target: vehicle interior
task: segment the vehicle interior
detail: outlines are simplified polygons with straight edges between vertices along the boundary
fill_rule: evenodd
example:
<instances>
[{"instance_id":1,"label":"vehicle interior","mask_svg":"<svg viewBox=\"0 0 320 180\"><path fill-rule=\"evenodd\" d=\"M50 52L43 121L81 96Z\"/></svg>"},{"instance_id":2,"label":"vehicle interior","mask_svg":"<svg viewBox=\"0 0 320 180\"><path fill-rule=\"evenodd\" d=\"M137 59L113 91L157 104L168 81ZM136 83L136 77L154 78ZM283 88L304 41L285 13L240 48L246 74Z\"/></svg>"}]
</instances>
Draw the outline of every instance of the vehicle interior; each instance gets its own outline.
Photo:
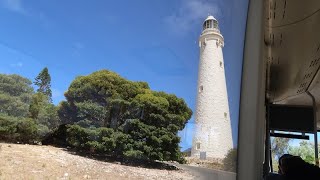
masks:
<instances>
[{"instance_id":1,"label":"vehicle interior","mask_svg":"<svg viewBox=\"0 0 320 180\"><path fill-rule=\"evenodd\" d=\"M292 0L261 0L257 1L250 1L248 15L245 45L240 108L239 144L238 175L238 179L262 179L264 174L270 171L270 136L301 139L306 138L304 133L310 133L314 135L315 153L315 164L319 166L318 155L318 146L317 133L320 127L319 112L318 110L320 101L320 77L319 72L320 62L320 2L315 0L306 1ZM296 132L295 135L276 133L278 131Z\"/></svg>"}]
</instances>

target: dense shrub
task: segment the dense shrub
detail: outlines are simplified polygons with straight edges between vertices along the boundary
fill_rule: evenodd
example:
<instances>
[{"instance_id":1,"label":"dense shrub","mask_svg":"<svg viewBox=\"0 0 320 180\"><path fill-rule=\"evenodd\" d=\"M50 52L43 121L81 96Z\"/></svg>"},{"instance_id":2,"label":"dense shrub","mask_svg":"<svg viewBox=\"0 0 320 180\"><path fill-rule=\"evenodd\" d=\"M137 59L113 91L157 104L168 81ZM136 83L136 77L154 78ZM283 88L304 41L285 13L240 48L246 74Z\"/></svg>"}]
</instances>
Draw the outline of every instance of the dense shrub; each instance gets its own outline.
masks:
<instances>
[{"instance_id":1,"label":"dense shrub","mask_svg":"<svg viewBox=\"0 0 320 180\"><path fill-rule=\"evenodd\" d=\"M63 123L74 124L67 127L67 143L75 148L97 153L98 152L111 155L118 156L151 160L166 160L183 161L183 157L180 151L179 143L180 139L177 135L178 131L183 129L185 125L192 115L192 112L183 99L179 98L174 95L150 90L147 83L129 81L110 71L102 70L93 73L87 76L81 76L76 78L71 84L68 90L65 94L67 101L60 102L58 113L60 118Z\"/></svg>"},{"instance_id":2,"label":"dense shrub","mask_svg":"<svg viewBox=\"0 0 320 180\"><path fill-rule=\"evenodd\" d=\"M104 70L95 72L87 76L80 76L73 81L65 94L66 100L60 103L58 108L51 103L51 94L50 85L51 79L46 67L36 79L37 93L34 93L29 80L16 75L0 75L0 113L4 113L0 117L0 140L14 142L33 143L44 138L43 144L49 144L69 146L81 151L118 157L132 158L146 160L170 160L183 162L183 157L180 151L178 131L183 129L187 121L191 118L192 112L183 99L179 98L174 95L161 92L152 91L147 83L130 81L110 71ZM61 122L65 124L59 126Z\"/></svg>"},{"instance_id":3,"label":"dense shrub","mask_svg":"<svg viewBox=\"0 0 320 180\"><path fill-rule=\"evenodd\" d=\"M27 143L34 143L38 141L48 133L60 123L57 112L57 107L52 104L44 93L35 93L30 80L21 76L13 74L14 75L0 74L0 140L3 141ZM45 86L49 88L51 86Z\"/></svg>"},{"instance_id":4,"label":"dense shrub","mask_svg":"<svg viewBox=\"0 0 320 180\"><path fill-rule=\"evenodd\" d=\"M16 133L18 134L17 140L20 142L29 143L34 143L34 142L39 140L38 127L36 123L33 119L27 118L20 118L17 124L17 129Z\"/></svg>"},{"instance_id":5,"label":"dense shrub","mask_svg":"<svg viewBox=\"0 0 320 180\"><path fill-rule=\"evenodd\" d=\"M32 92L33 94L33 89L31 85L31 81L25 78L15 74L11 75L4 74L0 74L0 113L6 114L10 116L19 117L27 117L27 116L29 112L29 105L31 100Z\"/></svg>"},{"instance_id":6,"label":"dense shrub","mask_svg":"<svg viewBox=\"0 0 320 180\"><path fill-rule=\"evenodd\" d=\"M20 118L4 115L5 114L0 114L0 140L5 141L13 142L30 143L34 143L37 141L39 141L40 135L38 130L38 126L34 120L29 118L25 118L19 117Z\"/></svg>"},{"instance_id":7,"label":"dense shrub","mask_svg":"<svg viewBox=\"0 0 320 180\"><path fill-rule=\"evenodd\" d=\"M19 134L16 134L17 129L17 125L18 119L13 117L8 116L3 114L0 114L0 140L2 141L6 141L6 140L10 141L14 141L18 135Z\"/></svg>"},{"instance_id":8,"label":"dense shrub","mask_svg":"<svg viewBox=\"0 0 320 180\"><path fill-rule=\"evenodd\" d=\"M227 171L236 172L237 166L237 149L235 148L231 149L230 149L227 154L223 160L223 169Z\"/></svg>"},{"instance_id":9,"label":"dense shrub","mask_svg":"<svg viewBox=\"0 0 320 180\"><path fill-rule=\"evenodd\" d=\"M97 154L111 155L117 157L133 158L137 159L152 160L172 160L180 162L184 162L183 155L179 152L179 148L180 147L176 146L175 151L171 151L170 143L175 140L179 143L179 138L174 139L176 138L172 133L170 137L164 133L168 133L164 130L160 131L143 124L137 120L132 122L133 124L126 134L119 130L115 131L111 128L99 127L100 128L92 127L82 127L78 125L66 125L66 141L67 145L75 148L79 150ZM139 127L136 129L133 127ZM151 128L152 130L148 129L146 128Z\"/></svg>"},{"instance_id":10,"label":"dense shrub","mask_svg":"<svg viewBox=\"0 0 320 180\"><path fill-rule=\"evenodd\" d=\"M65 147L68 146L67 139L67 131L68 125L64 124L63 124L55 128L52 132L48 133L44 138L43 136L42 143L44 145L52 145Z\"/></svg>"}]
</instances>

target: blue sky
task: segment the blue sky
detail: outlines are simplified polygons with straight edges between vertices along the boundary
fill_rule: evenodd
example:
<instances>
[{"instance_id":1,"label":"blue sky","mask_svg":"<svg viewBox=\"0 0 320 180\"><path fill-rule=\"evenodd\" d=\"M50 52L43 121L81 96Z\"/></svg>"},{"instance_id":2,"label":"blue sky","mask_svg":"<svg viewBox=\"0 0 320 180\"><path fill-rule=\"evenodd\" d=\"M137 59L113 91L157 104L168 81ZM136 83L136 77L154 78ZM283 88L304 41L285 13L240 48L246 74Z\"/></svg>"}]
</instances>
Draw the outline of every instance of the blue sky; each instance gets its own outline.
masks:
<instances>
[{"instance_id":1,"label":"blue sky","mask_svg":"<svg viewBox=\"0 0 320 180\"><path fill-rule=\"evenodd\" d=\"M309 140L294 139L290 139L289 144L291 146L299 146L300 142L305 141L309 142L310 143L314 144L314 134L307 133L304 135L309 136ZM277 132L284 134L294 134L301 135L301 133L292 132L278 131ZM320 137L320 133L317 133L317 136L319 142ZM272 136L271 139L273 138Z\"/></svg>"},{"instance_id":2,"label":"blue sky","mask_svg":"<svg viewBox=\"0 0 320 180\"><path fill-rule=\"evenodd\" d=\"M98 1L72 0L65 1L61 0L54 1L22 0L0 0L0 73L15 73L20 74L33 80L43 67L48 66L52 79L53 100L56 105L64 98L63 94L67 89L72 80L79 75L86 75L101 69L107 69L115 72L131 80L147 81L153 90L159 90L174 94L185 99L190 108L194 111L195 106L199 53L197 40L201 32L201 24L209 13L215 16L220 24L221 31L225 38L224 56L231 117L233 130L233 138L237 140L238 112L241 78L243 42L245 34L246 13L248 0L160 0L156 1L144 0L135 1L121 0ZM183 149L191 146L194 118L192 118L184 130L179 133L182 139L181 145Z\"/></svg>"}]
</instances>

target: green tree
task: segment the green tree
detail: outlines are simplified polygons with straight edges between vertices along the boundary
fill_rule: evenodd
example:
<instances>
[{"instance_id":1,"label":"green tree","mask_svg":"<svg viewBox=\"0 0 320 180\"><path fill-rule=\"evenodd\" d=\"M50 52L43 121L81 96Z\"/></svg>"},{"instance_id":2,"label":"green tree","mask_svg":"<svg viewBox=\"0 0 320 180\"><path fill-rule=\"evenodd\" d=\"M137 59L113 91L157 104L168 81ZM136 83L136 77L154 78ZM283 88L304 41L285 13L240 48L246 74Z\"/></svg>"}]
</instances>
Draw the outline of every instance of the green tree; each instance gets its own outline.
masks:
<instances>
[{"instance_id":1,"label":"green tree","mask_svg":"<svg viewBox=\"0 0 320 180\"><path fill-rule=\"evenodd\" d=\"M34 93L32 86L31 87L32 82L25 78L18 75L10 75L0 74L0 140L15 142L33 143L39 140L39 138L44 136L49 131L48 127L52 128L57 126L59 121L57 113L57 108L53 105L49 103L47 97L42 93Z\"/></svg>"},{"instance_id":2,"label":"green tree","mask_svg":"<svg viewBox=\"0 0 320 180\"><path fill-rule=\"evenodd\" d=\"M57 128L60 123L60 119L59 119L57 111L58 109L55 105L51 104L45 104L40 110L38 115L37 120L38 123L46 126L50 129L54 129L56 126Z\"/></svg>"},{"instance_id":3,"label":"green tree","mask_svg":"<svg viewBox=\"0 0 320 180\"><path fill-rule=\"evenodd\" d=\"M39 134L38 127L36 123L33 119L29 118L19 117L14 117L3 114L0 114L0 141L18 142L27 143L34 143L34 142L39 140Z\"/></svg>"},{"instance_id":4,"label":"green tree","mask_svg":"<svg viewBox=\"0 0 320 180\"><path fill-rule=\"evenodd\" d=\"M17 123L18 119L15 117L9 116L5 114L1 114L0 112L0 140L3 141L14 141L16 138L18 134L16 134L17 128Z\"/></svg>"},{"instance_id":5,"label":"green tree","mask_svg":"<svg viewBox=\"0 0 320 180\"><path fill-rule=\"evenodd\" d=\"M0 113L2 113L6 114L10 116L21 117L25 117L28 115L29 109L29 104L30 104L33 91L33 89L31 86L31 81L25 78L18 75L13 74L13 75L0 74Z\"/></svg>"},{"instance_id":6,"label":"green tree","mask_svg":"<svg viewBox=\"0 0 320 180\"><path fill-rule=\"evenodd\" d=\"M237 149L235 148L233 148L229 150L227 154L223 160L223 169L227 171L236 172L237 164Z\"/></svg>"},{"instance_id":7,"label":"green tree","mask_svg":"<svg viewBox=\"0 0 320 180\"><path fill-rule=\"evenodd\" d=\"M289 142L292 140L288 138L273 137L275 138L271 138L271 142L272 162L273 169L274 171L278 171L278 158L282 156L284 154L288 153L289 147Z\"/></svg>"},{"instance_id":8,"label":"green tree","mask_svg":"<svg viewBox=\"0 0 320 180\"><path fill-rule=\"evenodd\" d=\"M271 139L271 147L272 153L275 157L279 157L286 153L288 153L289 145L289 143L291 139L287 138L283 138L275 137Z\"/></svg>"},{"instance_id":9,"label":"green tree","mask_svg":"<svg viewBox=\"0 0 320 180\"><path fill-rule=\"evenodd\" d=\"M41 108L47 104L48 104L48 100L46 96L42 93L36 93L32 95L32 99L30 104L29 113L29 117L34 118L32 119L37 119Z\"/></svg>"},{"instance_id":10,"label":"green tree","mask_svg":"<svg viewBox=\"0 0 320 180\"><path fill-rule=\"evenodd\" d=\"M42 93L47 97L49 102L52 102L52 98L51 83L51 77L50 75L47 67L45 67L38 75L35 79L34 85L38 86L37 92Z\"/></svg>"},{"instance_id":11,"label":"green tree","mask_svg":"<svg viewBox=\"0 0 320 180\"><path fill-rule=\"evenodd\" d=\"M37 121L37 123L47 127L47 128L52 129L56 127L60 124L60 120L57 112L58 108L54 105L48 101L47 96L42 93L38 92L32 96L32 99L29 110L29 116Z\"/></svg>"},{"instance_id":12,"label":"green tree","mask_svg":"<svg viewBox=\"0 0 320 180\"><path fill-rule=\"evenodd\" d=\"M309 163L315 164L315 153L314 144L307 141L301 141L299 144L299 146L290 146L288 152L293 155L299 156L304 160ZM320 156L320 153L319 154Z\"/></svg>"},{"instance_id":13,"label":"green tree","mask_svg":"<svg viewBox=\"0 0 320 180\"><path fill-rule=\"evenodd\" d=\"M34 84L38 86L37 93L33 94L32 101L30 105L30 117L35 119L39 124L41 124L44 130L47 128L43 127L44 126L45 126L50 129L52 129L56 127L60 124L60 120L58 117L57 111L57 107L52 104L51 80L51 78L47 67L45 67L39 74L35 79L35 80Z\"/></svg>"},{"instance_id":14,"label":"green tree","mask_svg":"<svg viewBox=\"0 0 320 180\"><path fill-rule=\"evenodd\" d=\"M87 76L79 76L73 81L65 94L67 101L60 102L58 113L62 123L73 123L85 125L82 127L74 127L70 136L77 136L69 141L71 145L84 148L91 145L93 149L103 149L107 152L119 156L132 157L155 160L170 160L183 161L179 146L180 138L177 136L178 130L182 130L189 119L191 118L192 112L183 99L179 98L174 95L163 92L152 91L146 82L134 82L125 79L113 72L105 70L101 70L93 73ZM106 128L113 129L113 132L100 138L92 140L84 137L92 136L87 133L93 131L99 131L98 128Z\"/></svg>"}]
</instances>

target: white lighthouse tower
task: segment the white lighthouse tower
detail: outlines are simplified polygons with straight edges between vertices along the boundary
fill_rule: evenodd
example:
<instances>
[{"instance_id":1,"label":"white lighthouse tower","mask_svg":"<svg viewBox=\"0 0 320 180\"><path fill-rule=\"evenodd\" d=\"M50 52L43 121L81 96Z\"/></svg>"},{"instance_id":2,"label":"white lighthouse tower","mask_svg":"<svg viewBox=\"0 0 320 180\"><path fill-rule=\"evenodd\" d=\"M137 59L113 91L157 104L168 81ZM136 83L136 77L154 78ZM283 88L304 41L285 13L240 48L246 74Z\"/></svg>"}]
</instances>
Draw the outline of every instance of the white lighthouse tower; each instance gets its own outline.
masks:
<instances>
[{"instance_id":1,"label":"white lighthouse tower","mask_svg":"<svg viewBox=\"0 0 320 180\"><path fill-rule=\"evenodd\" d=\"M203 30L199 39L200 55L200 60L198 76L198 89L196 111L195 121L196 123L192 146L191 155L192 157L196 157L202 159L222 159L233 146L231 126L227 93L225 76L224 63L222 49L224 45L224 39L220 32L218 25L218 21L212 16L208 16L203 25Z\"/></svg>"}]
</instances>

